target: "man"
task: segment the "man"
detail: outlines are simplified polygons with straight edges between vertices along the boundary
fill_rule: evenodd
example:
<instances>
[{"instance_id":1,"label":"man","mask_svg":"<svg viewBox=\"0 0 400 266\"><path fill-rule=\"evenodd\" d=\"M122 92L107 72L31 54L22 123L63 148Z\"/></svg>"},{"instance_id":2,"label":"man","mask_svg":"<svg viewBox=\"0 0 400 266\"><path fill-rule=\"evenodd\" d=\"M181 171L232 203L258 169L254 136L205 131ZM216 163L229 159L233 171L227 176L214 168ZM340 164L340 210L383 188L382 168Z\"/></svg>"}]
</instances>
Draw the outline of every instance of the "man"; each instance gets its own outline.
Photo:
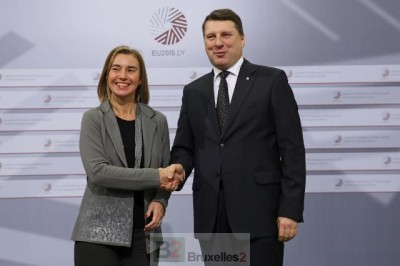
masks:
<instances>
[{"instance_id":1,"label":"man","mask_svg":"<svg viewBox=\"0 0 400 266\"><path fill-rule=\"evenodd\" d=\"M298 108L284 71L270 67L255 65L243 58L243 48L245 44L245 38L240 17L229 8L212 11L206 18L202 26L206 54L213 66L213 71L185 86L177 131L172 150L172 160L178 172L184 169L185 177L189 176L194 168L193 190L194 224L195 234L208 233L250 233L250 251L251 265L283 265L283 244L296 236L298 223L303 221L304 194L305 190L305 153ZM219 87L228 88L229 100L227 114L220 112L227 100L220 99ZM226 77L219 74L227 70Z\"/></svg>"}]
</instances>

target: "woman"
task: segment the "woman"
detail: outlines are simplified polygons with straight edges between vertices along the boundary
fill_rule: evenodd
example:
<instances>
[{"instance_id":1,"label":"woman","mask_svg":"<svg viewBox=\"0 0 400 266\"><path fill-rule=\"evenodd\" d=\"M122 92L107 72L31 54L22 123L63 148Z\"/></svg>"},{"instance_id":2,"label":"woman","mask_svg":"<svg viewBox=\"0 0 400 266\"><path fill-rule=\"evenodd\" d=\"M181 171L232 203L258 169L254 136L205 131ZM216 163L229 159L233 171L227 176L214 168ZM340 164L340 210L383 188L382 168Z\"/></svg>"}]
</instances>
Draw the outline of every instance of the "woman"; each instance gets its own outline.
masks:
<instances>
[{"instance_id":1,"label":"woman","mask_svg":"<svg viewBox=\"0 0 400 266\"><path fill-rule=\"evenodd\" d=\"M168 182L168 168L162 168L169 164L170 156L169 132L166 117L148 106L149 92L147 76L144 61L139 52L126 46L120 46L113 49L107 56L98 86L99 107L88 110L83 114L80 136L80 154L87 177L87 185L73 232L72 238L75 242L75 265L94 266L133 265L149 265L150 252L157 257L160 246L150 245L149 232L161 233L160 225L172 190L176 189L177 182Z\"/></svg>"}]
</instances>

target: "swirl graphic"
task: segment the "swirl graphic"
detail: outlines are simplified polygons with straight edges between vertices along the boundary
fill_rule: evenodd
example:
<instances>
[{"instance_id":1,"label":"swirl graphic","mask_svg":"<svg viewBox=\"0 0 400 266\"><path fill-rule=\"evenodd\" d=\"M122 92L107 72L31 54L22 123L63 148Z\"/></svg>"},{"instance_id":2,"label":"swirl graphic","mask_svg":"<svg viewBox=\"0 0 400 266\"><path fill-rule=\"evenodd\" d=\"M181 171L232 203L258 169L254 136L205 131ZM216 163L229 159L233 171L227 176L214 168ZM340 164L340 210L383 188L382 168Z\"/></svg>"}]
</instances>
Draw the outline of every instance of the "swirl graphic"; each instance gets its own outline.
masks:
<instances>
[{"instance_id":1,"label":"swirl graphic","mask_svg":"<svg viewBox=\"0 0 400 266\"><path fill-rule=\"evenodd\" d=\"M384 162L382 162L386 165L387 165L391 164L392 160L393 159L389 156L388 156L384 158Z\"/></svg>"},{"instance_id":2,"label":"swirl graphic","mask_svg":"<svg viewBox=\"0 0 400 266\"><path fill-rule=\"evenodd\" d=\"M381 77L385 77L389 76L390 72L390 70L386 68L382 69L381 75L383 76Z\"/></svg>"},{"instance_id":3,"label":"swirl graphic","mask_svg":"<svg viewBox=\"0 0 400 266\"><path fill-rule=\"evenodd\" d=\"M382 120L386 121L390 120L391 116L392 115L388 112L384 112L382 115Z\"/></svg>"},{"instance_id":4,"label":"swirl graphic","mask_svg":"<svg viewBox=\"0 0 400 266\"><path fill-rule=\"evenodd\" d=\"M334 138L334 143L336 143L337 144L342 142L342 136L340 135L336 135Z\"/></svg>"},{"instance_id":5,"label":"swirl graphic","mask_svg":"<svg viewBox=\"0 0 400 266\"><path fill-rule=\"evenodd\" d=\"M43 189L43 191L48 192L52 190L52 184L48 183L47 183Z\"/></svg>"},{"instance_id":6,"label":"swirl graphic","mask_svg":"<svg viewBox=\"0 0 400 266\"><path fill-rule=\"evenodd\" d=\"M46 139L45 141L44 139L43 145L46 149L47 148L51 146L52 146L52 141L50 139Z\"/></svg>"},{"instance_id":7,"label":"swirl graphic","mask_svg":"<svg viewBox=\"0 0 400 266\"><path fill-rule=\"evenodd\" d=\"M335 184L336 187L342 187L344 182L343 183L343 179L339 178L337 178Z\"/></svg>"},{"instance_id":8,"label":"swirl graphic","mask_svg":"<svg viewBox=\"0 0 400 266\"><path fill-rule=\"evenodd\" d=\"M335 92L333 98L335 99L339 99L343 96L342 95L340 91L336 91L338 92Z\"/></svg>"},{"instance_id":9,"label":"swirl graphic","mask_svg":"<svg viewBox=\"0 0 400 266\"><path fill-rule=\"evenodd\" d=\"M182 40L186 33L187 29L187 22L186 18L182 12L174 8L165 8L160 9L151 16L150 23L150 29L155 36L155 40L159 43L165 45L171 45L177 43Z\"/></svg>"},{"instance_id":10,"label":"swirl graphic","mask_svg":"<svg viewBox=\"0 0 400 266\"><path fill-rule=\"evenodd\" d=\"M45 103L49 103L53 100L52 99L51 95L44 95L43 98L43 102Z\"/></svg>"}]
</instances>

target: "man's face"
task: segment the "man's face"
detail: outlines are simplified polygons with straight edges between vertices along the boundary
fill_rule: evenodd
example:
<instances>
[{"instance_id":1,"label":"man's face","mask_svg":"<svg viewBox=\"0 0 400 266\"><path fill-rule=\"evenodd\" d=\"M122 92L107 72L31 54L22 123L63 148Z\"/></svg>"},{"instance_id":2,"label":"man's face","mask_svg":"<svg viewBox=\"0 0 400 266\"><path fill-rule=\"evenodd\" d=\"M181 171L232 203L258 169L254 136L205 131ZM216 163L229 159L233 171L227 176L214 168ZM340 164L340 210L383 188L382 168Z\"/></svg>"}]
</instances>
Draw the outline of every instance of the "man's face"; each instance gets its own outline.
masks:
<instances>
[{"instance_id":1,"label":"man's face","mask_svg":"<svg viewBox=\"0 0 400 266\"><path fill-rule=\"evenodd\" d=\"M235 27L234 22L228 20L226 21L216 21L212 20L206 22L204 29L204 36L205 50L212 64L219 69L223 70L227 69L236 63L238 59L242 56L242 50L244 46L245 42L245 38L239 34L238 30Z\"/></svg>"}]
</instances>

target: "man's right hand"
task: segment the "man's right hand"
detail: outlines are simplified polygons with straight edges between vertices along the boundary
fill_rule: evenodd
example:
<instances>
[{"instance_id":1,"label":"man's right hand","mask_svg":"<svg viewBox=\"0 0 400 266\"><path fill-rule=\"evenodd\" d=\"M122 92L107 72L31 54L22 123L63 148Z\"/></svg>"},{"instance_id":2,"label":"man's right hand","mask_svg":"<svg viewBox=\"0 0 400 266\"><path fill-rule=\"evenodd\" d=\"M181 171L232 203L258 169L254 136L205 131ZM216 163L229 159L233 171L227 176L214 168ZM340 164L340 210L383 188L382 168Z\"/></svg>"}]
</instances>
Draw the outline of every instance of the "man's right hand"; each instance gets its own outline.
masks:
<instances>
[{"instance_id":1,"label":"man's right hand","mask_svg":"<svg viewBox=\"0 0 400 266\"><path fill-rule=\"evenodd\" d=\"M160 182L160 188L170 192L175 191L178 187L184 180L184 170L182 165L180 164L173 164L165 168L159 168Z\"/></svg>"}]
</instances>

